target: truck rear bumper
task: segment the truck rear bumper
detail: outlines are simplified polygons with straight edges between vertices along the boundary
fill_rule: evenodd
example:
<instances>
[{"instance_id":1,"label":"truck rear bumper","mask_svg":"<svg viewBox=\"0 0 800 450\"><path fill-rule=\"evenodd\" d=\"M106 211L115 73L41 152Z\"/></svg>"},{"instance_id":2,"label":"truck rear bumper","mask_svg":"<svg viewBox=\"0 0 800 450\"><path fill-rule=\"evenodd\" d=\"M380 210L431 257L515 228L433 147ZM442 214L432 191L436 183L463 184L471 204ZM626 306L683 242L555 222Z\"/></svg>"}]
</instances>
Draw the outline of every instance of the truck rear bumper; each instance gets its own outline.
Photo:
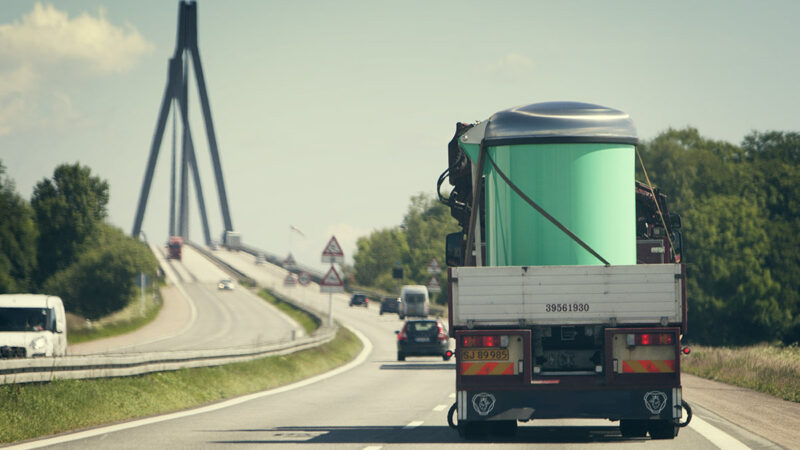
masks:
<instances>
[{"instance_id":1,"label":"truck rear bumper","mask_svg":"<svg viewBox=\"0 0 800 450\"><path fill-rule=\"evenodd\" d=\"M457 392L457 411L459 421L486 421L567 418L643 419L655 419L664 420L681 419L681 388L579 390L466 390Z\"/></svg>"}]
</instances>

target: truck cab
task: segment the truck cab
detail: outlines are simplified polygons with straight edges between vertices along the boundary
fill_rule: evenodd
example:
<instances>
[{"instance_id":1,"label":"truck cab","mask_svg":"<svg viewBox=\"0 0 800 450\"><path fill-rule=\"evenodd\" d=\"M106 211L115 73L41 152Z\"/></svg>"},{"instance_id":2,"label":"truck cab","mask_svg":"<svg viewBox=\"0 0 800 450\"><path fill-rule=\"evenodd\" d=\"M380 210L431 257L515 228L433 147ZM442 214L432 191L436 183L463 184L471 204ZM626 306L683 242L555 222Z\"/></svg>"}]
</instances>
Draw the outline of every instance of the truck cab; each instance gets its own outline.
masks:
<instances>
[{"instance_id":1,"label":"truck cab","mask_svg":"<svg viewBox=\"0 0 800 450\"><path fill-rule=\"evenodd\" d=\"M66 321L63 303L59 297L45 295L23 294L6 294L0 296L0 359L15 358L43 357L62 356L66 355L67 339Z\"/></svg>"}]
</instances>

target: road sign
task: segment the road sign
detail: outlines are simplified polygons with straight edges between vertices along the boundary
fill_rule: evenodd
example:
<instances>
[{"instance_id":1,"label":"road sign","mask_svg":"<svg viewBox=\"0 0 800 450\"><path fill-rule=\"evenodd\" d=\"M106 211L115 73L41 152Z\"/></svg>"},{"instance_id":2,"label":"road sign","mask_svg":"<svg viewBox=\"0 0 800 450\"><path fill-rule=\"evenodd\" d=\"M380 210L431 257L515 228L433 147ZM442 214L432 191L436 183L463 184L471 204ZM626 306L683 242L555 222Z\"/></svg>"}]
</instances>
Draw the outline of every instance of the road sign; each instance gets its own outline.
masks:
<instances>
[{"instance_id":1,"label":"road sign","mask_svg":"<svg viewBox=\"0 0 800 450\"><path fill-rule=\"evenodd\" d=\"M292 269L296 266L296 262L292 254L290 252L287 257L283 262L284 267L288 269Z\"/></svg>"},{"instance_id":2,"label":"road sign","mask_svg":"<svg viewBox=\"0 0 800 450\"><path fill-rule=\"evenodd\" d=\"M433 257L427 268L427 272L432 274L436 274L441 273L441 266L437 259L438 258Z\"/></svg>"},{"instance_id":3,"label":"road sign","mask_svg":"<svg viewBox=\"0 0 800 450\"><path fill-rule=\"evenodd\" d=\"M284 280L284 286L288 287L292 287L296 286L297 282L297 280L294 275L294 274L290 273L289 272Z\"/></svg>"},{"instance_id":4,"label":"road sign","mask_svg":"<svg viewBox=\"0 0 800 450\"><path fill-rule=\"evenodd\" d=\"M438 280L434 275L430 280L427 286L429 291L433 293L436 293L441 292L441 288L440 284Z\"/></svg>"},{"instance_id":5,"label":"road sign","mask_svg":"<svg viewBox=\"0 0 800 450\"><path fill-rule=\"evenodd\" d=\"M341 278L333 265L330 269L325 275L320 283L320 292L327 293L335 293L344 292L343 282Z\"/></svg>"},{"instance_id":6,"label":"road sign","mask_svg":"<svg viewBox=\"0 0 800 450\"><path fill-rule=\"evenodd\" d=\"M301 272L298 277L298 282L303 286L305 286L309 284L312 280L311 275L307 272Z\"/></svg>"},{"instance_id":7,"label":"road sign","mask_svg":"<svg viewBox=\"0 0 800 450\"><path fill-rule=\"evenodd\" d=\"M340 245L333 235L325 247L322 254L322 263L337 263L341 264L344 263L344 255Z\"/></svg>"}]
</instances>

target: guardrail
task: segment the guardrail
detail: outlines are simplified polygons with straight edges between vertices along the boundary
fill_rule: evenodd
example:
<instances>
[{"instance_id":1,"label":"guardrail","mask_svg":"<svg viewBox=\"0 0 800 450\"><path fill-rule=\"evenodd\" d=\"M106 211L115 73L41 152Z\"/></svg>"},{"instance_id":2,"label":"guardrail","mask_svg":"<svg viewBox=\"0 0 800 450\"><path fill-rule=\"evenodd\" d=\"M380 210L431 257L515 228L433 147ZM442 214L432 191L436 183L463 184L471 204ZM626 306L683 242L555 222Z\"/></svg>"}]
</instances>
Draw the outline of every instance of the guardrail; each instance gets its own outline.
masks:
<instances>
[{"instance_id":1,"label":"guardrail","mask_svg":"<svg viewBox=\"0 0 800 450\"><path fill-rule=\"evenodd\" d=\"M329 342L335 337L337 327L322 326L311 335L289 341L242 347L202 350L154 352L131 354L110 354L0 360L0 384L10 384L53 381L55 379L81 379L130 376L156 372L201 367L208 367L291 353L320 345ZM205 255L232 272L245 278L250 279L234 268L198 246L191 245ZM325 322L318 312L306 309L288 299L283 299L320 319L320 324Z\"/></svg>"},{"instance_id":2,"label":"guardrail","mask_svg":"<svg viewBox=\"0 0 800 450\"><path fill-rule=\"evenodd\" d=\"M9 384L51 381L55 379L79 379L130 376L148 373L199 367L208 367L256 359L268 356L282 355L309 348L331 341L335 334L335 328L319 328L316 334L292 341L242 348L232 348L204 350L142 353L136 354L109 354L26 359L13 359L0 361L0 384Z\"/></svg>"}]
</instances>

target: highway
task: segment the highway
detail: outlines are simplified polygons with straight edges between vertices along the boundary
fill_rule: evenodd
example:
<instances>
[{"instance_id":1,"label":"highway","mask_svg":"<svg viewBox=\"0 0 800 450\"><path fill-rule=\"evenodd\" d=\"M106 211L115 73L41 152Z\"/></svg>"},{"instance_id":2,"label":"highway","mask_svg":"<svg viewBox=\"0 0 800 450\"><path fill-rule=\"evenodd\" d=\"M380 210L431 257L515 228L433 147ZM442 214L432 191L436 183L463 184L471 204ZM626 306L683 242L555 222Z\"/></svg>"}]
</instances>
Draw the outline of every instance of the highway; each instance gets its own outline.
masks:
<instances>
[{"instance_id":1,"label":"highway","mask_svg":"<svg viewBox=\"0 0 800 450\"><path fill-rule=\"evenodd\" d=\"M230 276L198 252L188 246L184 246L182 260L164 259L163 248L152 248L173 286L165 291L171 304L165 304L165 315L171 315L160 320L170 320L170 324L155 323L129 335L71 346L68 350L70 355L101 353L134 353L181 350L199 350L249 346L256 344L285 341L304 335L302 327L247 289L237 285L233 291L217 289L217 282Z\"/></svg>"},{"instance_id":2,"label":"highway","mask_svg":"<svg viewBox=\"0 0 800 450\"><path fill-rule=\"evenodd\" d=\"M488 441L463 442L446 424L446 411L454 401L454 364L437 358L409 358L404 362L396 361L395 334L402 324L395 315L379 315L377 305L367 308L349 308L347 295L334 295L334 312L336 320L358 331L367 341L366 353L346 370L288 387L188 411L89 430L43 442L62 448L237 448L256 445L359 449L399 448L484 448ZM661 449L770 448L793 447L791 439L777 445L694 402L690 382L694 377L685 376L684 396L695 408L695 420L674 440L622 439L615 423L603 420L541 420L521 425L517 437L499 440L493 445L505 448L521 448L536 444L558 448L606 448L610 445ZM284 270L269 264L256 265L251 255L218 251L217 255L260 283L299 300L319 310L327 311L328 294L320 294L316 285L288 288L283 286ZM711 382L703 388L717 397L737 398L737 392L725 392L726 385Z\"/></svg>"}]
</instances>

